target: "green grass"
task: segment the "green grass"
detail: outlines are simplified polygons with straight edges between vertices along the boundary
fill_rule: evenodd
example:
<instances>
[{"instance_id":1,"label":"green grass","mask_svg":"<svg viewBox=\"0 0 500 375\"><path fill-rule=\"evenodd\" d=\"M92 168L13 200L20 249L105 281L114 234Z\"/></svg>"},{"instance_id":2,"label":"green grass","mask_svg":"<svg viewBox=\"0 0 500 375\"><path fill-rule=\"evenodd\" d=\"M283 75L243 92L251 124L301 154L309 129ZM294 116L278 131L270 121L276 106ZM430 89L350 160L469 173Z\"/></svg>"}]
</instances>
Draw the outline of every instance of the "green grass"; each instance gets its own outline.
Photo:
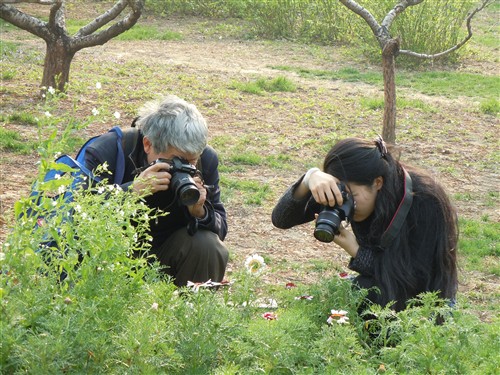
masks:
<instances>
[{"instance_id":1,"label":"green grass","mask_svg":"<svg viewBox=\"0 0 500 375\"><path fill-rule=\"evenodd\" d=\"M271 199L271 189L269 184L254 180L238 180L222 176L221 179L221 186L223 186L225 190L225 195L229 200L238 198L235 196L240 194L244 204L261 206L265 201Z\"/></svg>"},{"instance_id":2,"label":"green grass","mask_svg":"<svg viewBox=\"0 0 500 375\"><path fill-rule=\"evenodd\" d=\"M114 38L116 40L128 41L139 40L180 40L184 38L181 33L167 30L163 30L159 27L154 25L143 25L139 22L130 29ZM84 26L91 21L81 20L76 20L72 19L67 21L67 30L70 35L74 35ZM109 24L104 27L109 27Z\"/></svg>"},{"instance_id":3,"label":"green grass","mask_svg":"<svg viewBox=\"0 0 500 375\"><path fill-rule=\"evenodd\" d=\"M259 95L262 95L266 92L295 92L297 88L295 83L285 77L278 77L274 78L260 78L254 81L247 82L243 82L233 81L231 87L239 90L243 92Z\"/></svg>"},{"instance_id":4,"label":"green grass","mask_svg":"<svg viewBox=\"0 0 500 375\"><path fill-rule=\"evenodd\" d=\"M0 150L12 152L24 155L32 152L35 147L35 144L31 142L27 142L26 140L22 138L18 132L10 130L0 127Z\"/></svg>"},{"instance_id":5,"label":"green grass","mask_svg":"<svg viewBox=\"0 0 500 375\"><path fill-rule=\"evenodd\" d=\"M485 100L480 103L480 111L483 113L491 115L498 115L500 111L500 103L498 99L496 98L491 98L486 100Z\"/></svg>"},{"instance_id":6,"label":"green grass","mask_svg":"<svg viewBox=\"0 0 500 375\"><path fill-rule=\"evenodd\" d=\"M484 272L500 276L500 223L488 221L489 220L480 221L474 220L460 219L460 234L459 253L463 255L465 266L467 270L475 270L480 269Z\"/></svg>"},{"instance_id":7,"label":"green grass","mask_svg":"<svg viewBox=\"0 0 500 375\"><path fill-rule=\"evenodd\" d=\"M446 96L452 98L460 96L484 98L493 99L498 97L500 90L500 77L496 76L457 72L436 71L432 72L420 72L396 71L396 83L397 87L404 87L413 89L427 95L438 96ZM383 80L382 73L378 72L366 72L353 68L344 68L334 71L307 69L298 67L282 66L274 66L273 69L296 72L304 77L316 77L322 79L340 80L348 82L360 82L383 87Z\"/></svg>"}]
</instances>

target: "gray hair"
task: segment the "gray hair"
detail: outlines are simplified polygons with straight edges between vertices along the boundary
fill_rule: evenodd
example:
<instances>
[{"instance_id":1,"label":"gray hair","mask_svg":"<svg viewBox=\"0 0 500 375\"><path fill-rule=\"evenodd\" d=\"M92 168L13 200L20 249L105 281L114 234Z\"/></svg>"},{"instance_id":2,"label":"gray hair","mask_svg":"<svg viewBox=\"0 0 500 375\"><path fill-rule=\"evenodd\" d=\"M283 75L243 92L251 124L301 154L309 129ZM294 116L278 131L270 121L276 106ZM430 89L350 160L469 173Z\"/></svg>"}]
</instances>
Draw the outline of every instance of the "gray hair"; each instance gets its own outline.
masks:
<instances>
[{"instance_id":1,"label":"gray hair","mask_svg":"<svg viewBox=\"0 0 500 375\"><path fill-rule=\"evenodd\" d=\"M151 142L153 148L156 153L166 152L171 146L176 148L186 153L200 155L207 144L208 128L205 119L194 105L187 102L174 95L169 95L159 101L147 102L139 111L139 118L137 122L143 133Z\"/></svg>"}]
</instances>

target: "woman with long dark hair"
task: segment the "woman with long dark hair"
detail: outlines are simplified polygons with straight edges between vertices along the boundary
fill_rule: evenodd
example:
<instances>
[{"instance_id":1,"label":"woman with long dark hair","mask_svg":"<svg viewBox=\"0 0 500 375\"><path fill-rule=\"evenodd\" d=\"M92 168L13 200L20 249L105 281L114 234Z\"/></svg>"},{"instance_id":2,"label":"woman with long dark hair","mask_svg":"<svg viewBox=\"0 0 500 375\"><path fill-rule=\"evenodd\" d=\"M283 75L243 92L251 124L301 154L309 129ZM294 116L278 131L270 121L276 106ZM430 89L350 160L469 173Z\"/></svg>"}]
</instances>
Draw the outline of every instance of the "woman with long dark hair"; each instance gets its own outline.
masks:
<instances>
[{"instance_id":1,"label":"woman with long dark hair","mask_svg":"<svg viewBox=\"0 0 500 375\"><path fill-rule=\"evenodd\" d=\"M285 192L273 210L272 221L276 227L285 229L314 220L325 206L333 207L342 205L350 194L354 207L351 219L352 232L340 225L332 240L351 256L349 268L359 273L353 282L363 288L377 287L369 291L368 300L384 306L392 302L391 307L397 311L404 309L408 300L424 292L435 291L442 298L454 301L457 289L457 269L456 258L458 238L458 227L456 213L444 189L427 173L411 166L403 165L392 156L381 137L374 141L368 141L356 138L345 139L335 144L325 157L322 171L317 168L312 168ZM341 189L347 193L343 198Z\"/></svg>"}]
</instances>

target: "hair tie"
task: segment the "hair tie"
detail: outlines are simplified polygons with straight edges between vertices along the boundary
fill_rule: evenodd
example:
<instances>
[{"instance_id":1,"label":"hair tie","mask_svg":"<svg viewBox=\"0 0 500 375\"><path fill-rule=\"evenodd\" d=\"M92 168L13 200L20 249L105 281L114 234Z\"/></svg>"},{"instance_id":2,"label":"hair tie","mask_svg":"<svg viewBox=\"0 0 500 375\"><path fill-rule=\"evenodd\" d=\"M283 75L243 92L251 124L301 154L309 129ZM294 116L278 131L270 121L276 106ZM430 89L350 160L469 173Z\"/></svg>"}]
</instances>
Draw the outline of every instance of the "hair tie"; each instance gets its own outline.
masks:
<instances>
[{"instance_id":1,"label":"hair tie","mask_svg":"<svg viewBox=\"0 0 500 375\"><path fill-rule=\"evenodd\" d=\"M386 158L387 153L388 153L386 144L382 137L379 134L377 138L375 141L377 147L381 155L381 158Z\"/></svg>"}]
</instances>

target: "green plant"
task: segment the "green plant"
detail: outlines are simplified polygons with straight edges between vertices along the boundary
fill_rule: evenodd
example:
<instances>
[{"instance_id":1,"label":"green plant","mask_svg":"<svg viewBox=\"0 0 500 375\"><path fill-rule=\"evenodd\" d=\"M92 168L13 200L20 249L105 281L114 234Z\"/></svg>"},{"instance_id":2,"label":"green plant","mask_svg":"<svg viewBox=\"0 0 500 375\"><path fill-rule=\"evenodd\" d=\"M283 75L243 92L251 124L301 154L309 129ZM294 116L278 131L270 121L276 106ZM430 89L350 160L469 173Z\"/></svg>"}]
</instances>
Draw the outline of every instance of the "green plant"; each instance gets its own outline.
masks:
<instances>
[{"instance_id":1,"label":"green plant","mask_svg":"<svg viewBox=\"0 0 500 375\"><path fill-rule=\"evenodd\" d=\"M296 85L291 81L285 77L277 77L273 79L269 79L261 78L255 81L245 83L233 81L231 86L241 91L254 94L261 95L265 92L292 92L296 91Z\"/></svg>"},{"instance_id":2,"label":"green plant","mask_svg":"<svg viewBox=\"0 0 500 375\"><path fill-rule=\"evenodd\" d=\"M497 115L500 111L500 102L495 98L491 98L489 99L481 102L480 105L480 111L483 113L493 115Z\"/></svg>"}]
</instances>

